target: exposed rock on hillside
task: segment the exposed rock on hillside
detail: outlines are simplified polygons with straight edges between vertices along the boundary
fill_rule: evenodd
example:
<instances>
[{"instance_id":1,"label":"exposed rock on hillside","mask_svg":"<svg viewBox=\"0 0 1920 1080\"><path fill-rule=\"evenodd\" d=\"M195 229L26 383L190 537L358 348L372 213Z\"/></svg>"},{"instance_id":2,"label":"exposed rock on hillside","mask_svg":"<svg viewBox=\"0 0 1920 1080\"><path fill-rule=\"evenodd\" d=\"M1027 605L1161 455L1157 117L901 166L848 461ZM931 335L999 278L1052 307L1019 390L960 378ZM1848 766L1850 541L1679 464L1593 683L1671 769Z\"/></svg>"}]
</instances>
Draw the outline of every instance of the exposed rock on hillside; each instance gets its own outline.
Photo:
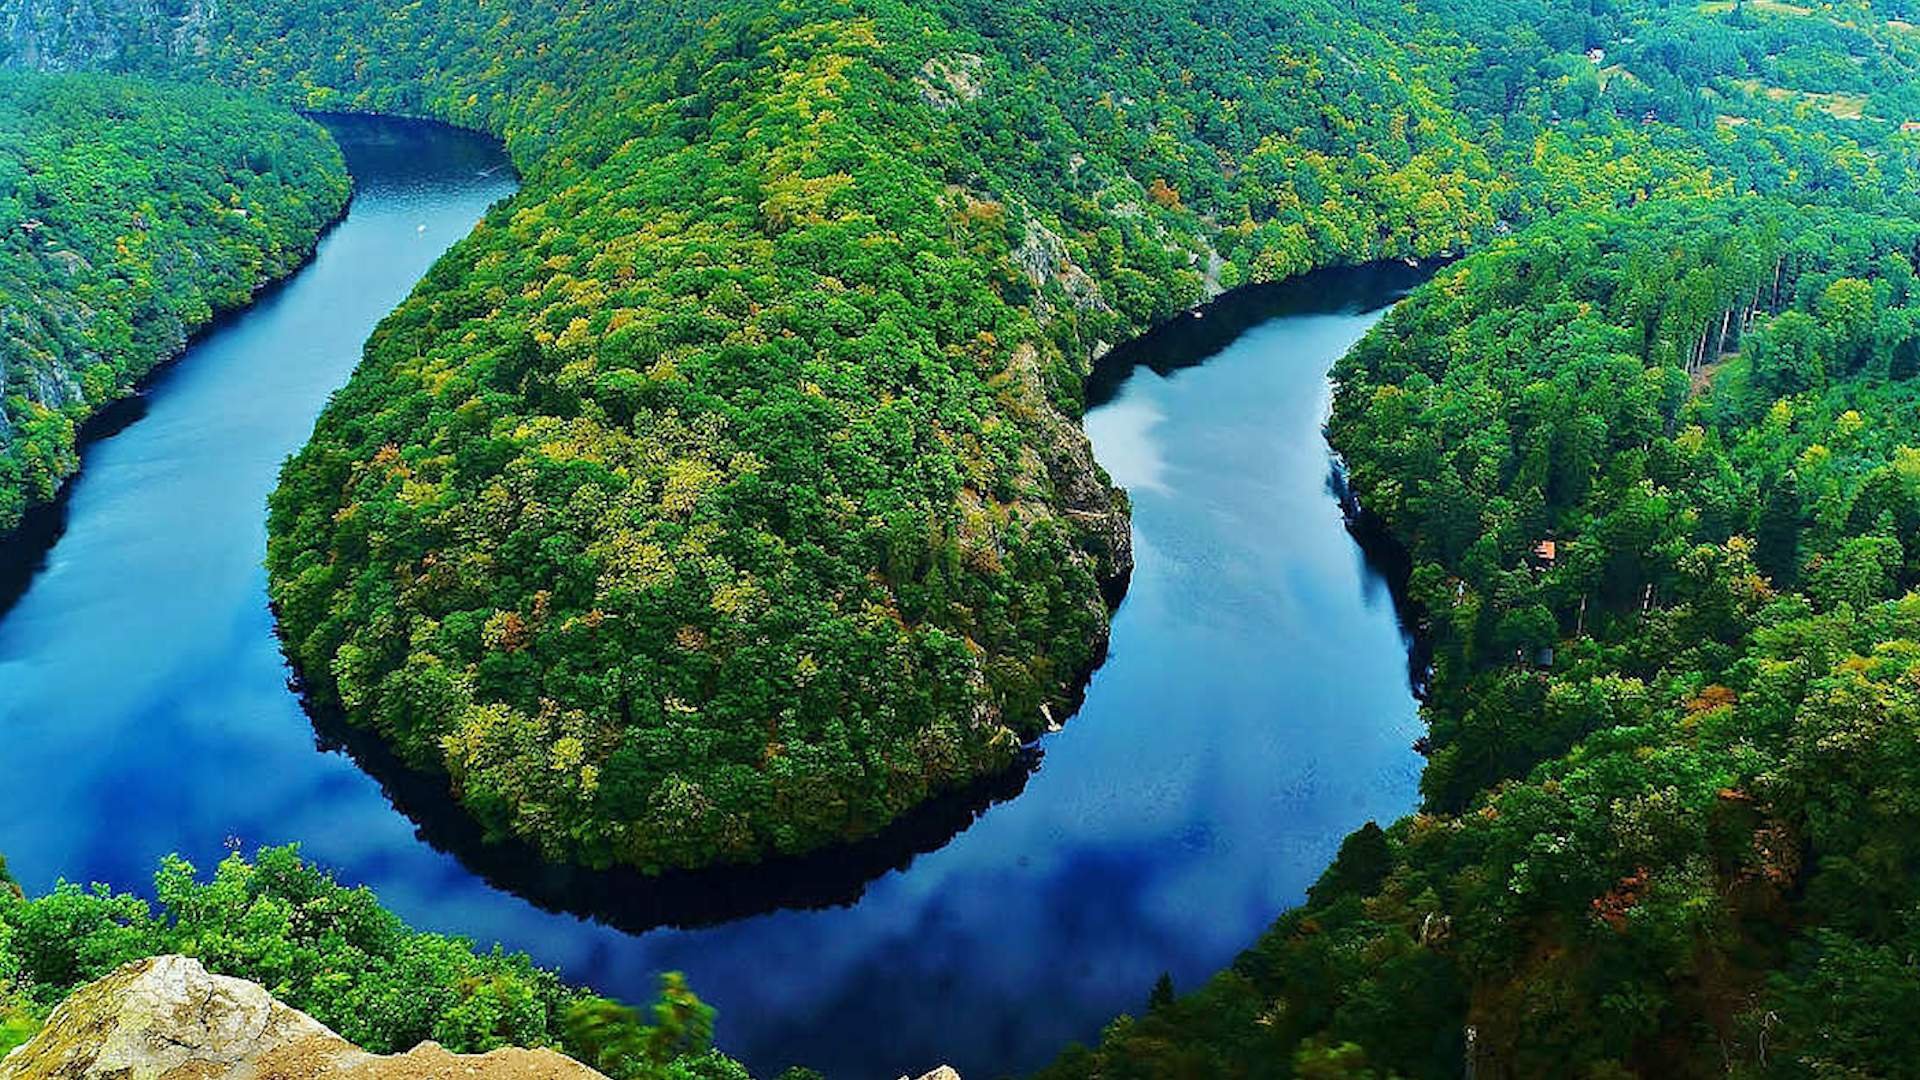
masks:
<instances>
[{"instance_id":1,"label":"exposed rock on hillside","mask_svg":"<svg viewBox=\"0 0 1920 1080\"><path fill-rule=\"evenodd\" d=\"M916 80L924 100L937 108L946 109L977 100L982 92L984 60L981 56L967 53L954 53L930 58L922 66L920 78Z\"/></svg>"},{"instance_id":2,"label":"exposed rock on hillside","mask_svg":"<svg viewBox=\"0 0 1920 1080\"><path fill-rule=\"evenodd\" d=\"M163 956L135 962L77 991L52 1014L39 1034L0 1062L0 1080L388 1080L604 1080L601 1074L551 1050L499 1049L483 1055L455 1055L429 1041L404 1054L381 1056L363 1051L302 1012L282 1004L257 984L208 973L197 960L180 956Z\"/></svg>"},{"instance_id":3,"label":"exposed rock on hillside","mask_svg":"<svg viewBox=\"0 0 1920 1080\"><path fill-rule=\"evenodd\" d=\"M24 0L0 17L0 37L13 64L27 69L68 70L114 63L125 56L130 40L158 45L169 58L205 56L210 47L208 32L214 6L206 0L164 4L143 0L125 6L82 0L71 4ZM139 37L129 39L129 31L138 27Z\"/></svg>"}]
</instances>

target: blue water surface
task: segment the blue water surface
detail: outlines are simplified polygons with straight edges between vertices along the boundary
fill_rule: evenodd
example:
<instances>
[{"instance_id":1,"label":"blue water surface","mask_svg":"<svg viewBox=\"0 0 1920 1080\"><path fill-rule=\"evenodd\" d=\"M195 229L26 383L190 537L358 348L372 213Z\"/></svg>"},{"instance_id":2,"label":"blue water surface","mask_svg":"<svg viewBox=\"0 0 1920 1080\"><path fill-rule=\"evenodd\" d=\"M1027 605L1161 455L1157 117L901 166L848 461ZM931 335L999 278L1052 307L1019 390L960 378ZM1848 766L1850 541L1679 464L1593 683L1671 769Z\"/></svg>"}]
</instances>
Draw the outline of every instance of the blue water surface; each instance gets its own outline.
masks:
<instances>
[{"instance_id":1,"label":"blue water surface","mask_svg":"<svg viewBox=\"0 0 1920 1080\"><path fill-rule=\"evenodd\" d=\"M663 902L646 883L610 877L585 884L511 851L480 851L390 774L386 789L316 731L289 685L264 595L264 504L280 462L304 440L329 393L344 383L372 327L514 181L491 141L427 123L331 120L357 180L355 203L306 270L200 340L152 386L119 432L92 444L65 506L35 523L44 549L13 553L23 590L0 622L0 850L30 892L64 878L145 890L160 856L177 850L207 870L229 847L295 842L346 881L367 884L413 925L502 942L609 994L645 999L659 969L679 968L720 1012L719 1042L764 1076L800 1062L839 1078L886 1080L950 1061L973 1080L1041 1065L1069 1040L1091 1040L1116 1012L1137 1008L1162 971L1187 988L1227 963L1312 883L1350 829L1403 814L1416 798L1418 718L1407 680L1407 647L1387 585L1348 535L1329 485L1326 371L1409 281L1395 272L1329 274L1233 299L1109 357L1091 383L1087 426L1099 459L1133 495L1137 568L1081 713L1043 743L1036 771L923 824L898 848L789 868L781 890L740 876L699 883ZM745 913L805 899L841 906Z\"/></svg>"}]
</instances>

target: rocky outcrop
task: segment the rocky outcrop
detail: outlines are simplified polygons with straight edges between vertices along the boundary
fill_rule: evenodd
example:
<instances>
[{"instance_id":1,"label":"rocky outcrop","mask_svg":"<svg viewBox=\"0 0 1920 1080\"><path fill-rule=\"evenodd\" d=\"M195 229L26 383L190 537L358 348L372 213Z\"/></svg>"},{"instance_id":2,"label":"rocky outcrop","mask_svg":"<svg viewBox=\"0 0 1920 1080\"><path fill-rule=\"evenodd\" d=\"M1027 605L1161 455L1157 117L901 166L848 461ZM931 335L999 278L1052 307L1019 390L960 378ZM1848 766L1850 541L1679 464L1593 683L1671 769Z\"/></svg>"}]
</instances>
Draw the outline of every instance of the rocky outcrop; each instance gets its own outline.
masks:
<instances>
[{"instance_id":1,"label":"rocky outcrop","mask_svg":"<svg viewBox=\"0 0 1920 1080\"><path fill-rule=\"evenodd\" d=\"M984 60L981 56L968 53L952 53L928 59L922 67L920 77L915 80L925 101L936 108L949 109L978 99L982 92Z\"/></svg>"},{"instance_id":2,"label":"rocky outcrop","mask_svg":"<svg viewBox=\"0 0 1920 1080\"><path fill-rule=\"evenodd\" d=\"M155 0L133 0L127 3L102 3L92 0L55 3L48 0L20 0L0 13L0 65L31 70L75 70L110 66L128 50L159 45L168 57L202 56L208 52L215 5L209 0L188 0L184 3L160 3Z\"/></svg>"},{"instance_id":3,"label":"rocky outcrop","mask_svg":"<svg viewBox=\"0 0 1920 1080\"><path fill-rule=\"evenodd\" d=\"M374 1055L358 1048L307 1015L280 1002L255 983L208 973L197 960L179 956L163 956L134 962L75 992L50 1018L39 1033L0 1062L0 1080L451 1080L603 1080L603 1075L551 1050L498 1049L483 1055L455 1055L429 1041L404 1054Z\"/></svg>"},{"instance_id":4,"label":"rocky outcrop","mask_svg":"<svg viewBox=\"0 0 1920 1080\"><path fill-rule=\"evenodd\" d=\"M1079 526L1085 551L1092 559L1108 603L1115 604L1132 571L1133 561L1130 521L1130 503L1125 492L1114 485L1094 460L1091 445L1081 426L1051 406L1037 349L1024 343L1014 351L1010 369L1036 413L1041 430L1038 459L1050 477L1061 511Z\"/></svg>"},{"instance_id":5,"label":"rocky outcrop","mask_svg":"<svg viewBox=\"0 0 1920 1080\"><path fill-rule=\"evenodd\" d=\"M1025 224L1021 242L1011 253L1012 260L1036 291L1035 314L1044 322L1053 316L1053 305L1046 292L1048 284L1058 284L1070 308L1075 311L1111 311L1096 280L1082 267L1075 262L1064 238L1038 220L1030 219Z\"/></svg>"}]
</instances>

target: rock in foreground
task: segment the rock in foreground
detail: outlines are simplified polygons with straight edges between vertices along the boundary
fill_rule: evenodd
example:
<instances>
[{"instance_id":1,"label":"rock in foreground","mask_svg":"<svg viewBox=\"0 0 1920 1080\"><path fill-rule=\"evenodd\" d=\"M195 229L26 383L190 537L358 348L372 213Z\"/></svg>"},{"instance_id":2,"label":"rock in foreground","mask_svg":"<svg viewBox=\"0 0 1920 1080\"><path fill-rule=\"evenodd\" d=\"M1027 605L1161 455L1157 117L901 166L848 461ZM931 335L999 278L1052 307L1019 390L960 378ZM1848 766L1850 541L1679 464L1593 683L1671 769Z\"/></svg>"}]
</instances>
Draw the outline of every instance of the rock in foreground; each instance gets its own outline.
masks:
<instances>
[{"instance_id":1,"label":"rock in foreground","mask_svg":"<svg viewBox=\"0 0 1920 1080\"><path fill-rule=\"evenodd\" d=\"M500 1049L481 1055L456 1055L427 1042L402 1055L374 1055L358 1048L312 1018L280 1002L255 983L208 973L197 960L181 956L162 956L134 962L77 991L54 1012L40 1033L0 1062L0 1080L378 1080L606 1080L601 1074L551 1050Z\"/></svg>"}]
</instances>

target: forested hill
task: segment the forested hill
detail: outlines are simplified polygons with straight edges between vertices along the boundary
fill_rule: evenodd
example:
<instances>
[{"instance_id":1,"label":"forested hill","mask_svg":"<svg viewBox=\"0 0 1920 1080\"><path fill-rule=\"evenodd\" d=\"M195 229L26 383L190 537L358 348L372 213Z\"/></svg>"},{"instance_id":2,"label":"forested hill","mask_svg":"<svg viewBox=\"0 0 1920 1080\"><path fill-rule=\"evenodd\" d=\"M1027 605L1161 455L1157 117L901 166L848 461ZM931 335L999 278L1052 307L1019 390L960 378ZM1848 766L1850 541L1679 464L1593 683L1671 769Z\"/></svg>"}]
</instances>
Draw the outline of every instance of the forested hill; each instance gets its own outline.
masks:
<instances>
[{"instance_id":1,"label":"forested hill","mask_svg":"<svg viewBox=\"0 0 1920 1080\"><path fill-rule=\"evenodd\" d=\"M1543 104L1560 133L1623 91L1656 149L1702 162L1703 186L1621 209L1571 208L1489 244L1415 293L1337 367L1331 435L1373 520L1406 546L1433 659L1422 811L1389 827L1356 832L1308 899L1225 972L1185 999L1162 995L1050 1069L1048 1077L1247 1076L1902 1076L1914 1072L1919 850L1913 844L1920 705L1914 698L1920 505L1920 332L1913 28L1863 8L1754 4L1615 13ZM1639 155L1606 166L1631 173Z\"/></svg>"},{"instance_id":2,"label":"forested hill","mask_svg":"<svg viewBox=\"0 0 1920 1080\"><path fill-rule=\"evenodd\" d=\"M348 198L347 176L338 151L320 128L282 108L209 87L163 87L111 78L0 73L0 539L16 526L27 508L50 499L79 465L75 434L87 418L181 350L189 334L300 264Z\"/></svg>"},{"instance_id":3,"label":"forested hill","mask_svg":"<svg viewBox=\"0 0 1920 1080\"><path fill-rule=\"evenodd\" d=\"M1101 583L1127 573L1125 505L1103 480L1074 421L1088 357L1221 286L1338 260L1438 253L1493 234L1508 187L1447 102L1446 72L1400 44L1392 6L1372 26L1333 6L834 3L317 5L259 0L165 13L147 6L16 4L7 26L13 62L197 74L315 106L427 113L503 133L526 181L375 335L363 365L286 472L270 518L272 590L297 663L318 700L379 731L415 765L440 770L475 817L563 859L657 868L797 852L872 832L920 800L1011 763L1019 743L1066 714L1107 633ZM1638 193L1666 181L1651 173L1618 183Z\"/></svg>"}]
</instances>

